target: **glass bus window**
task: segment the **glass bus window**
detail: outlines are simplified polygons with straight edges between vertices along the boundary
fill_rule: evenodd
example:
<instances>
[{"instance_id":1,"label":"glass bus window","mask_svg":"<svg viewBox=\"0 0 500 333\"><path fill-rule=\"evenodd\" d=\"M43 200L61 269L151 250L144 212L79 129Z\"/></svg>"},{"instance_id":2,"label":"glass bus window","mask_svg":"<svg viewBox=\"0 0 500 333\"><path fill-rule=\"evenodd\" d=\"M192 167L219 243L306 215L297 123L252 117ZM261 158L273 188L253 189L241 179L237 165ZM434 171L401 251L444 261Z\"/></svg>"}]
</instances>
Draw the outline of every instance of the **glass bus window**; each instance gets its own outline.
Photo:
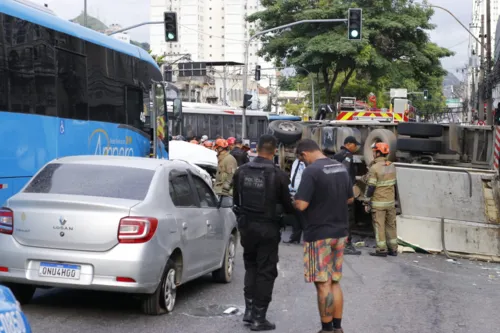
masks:
<instances>
[{"instance_id":1,"label":"glass bus window","mask_svg":"<svg viewBox=\"0 0 500 333\"><path fill-rule=\"evenodd\" d=\"M38 34L38 38L34 42L34 46L37 51L37 56L34 60L34 66L36 93L36 114L52 116L57 116L56 99L56 77L55 52L53 44L53 32L46 28L36 25L35 34Z\"/></svg>"},{"instance_id":2,"label":"glass bus window","mask_svg":"<svg viewBox=\"0 0 500 333\"><path fill-rule=\"evenodd\" d=\"M58 116L64 118L73 119L88 120L88 107L87 88L87 73L86 58L82 56L59 49L57 52L57 102Z\"/></svg>"},{"instance_id":3,"label":"glass bus window","mask_svg":"<svg viewBox=\"0 0 500 333\"><path fill-rule=\"evenodd\" d=\"M183 135L187 138L191 138L197 136L198 136L197 131L197 115L195 114L185 114L183 118L183 126L184 124Z\"/></svg>"},{"instance_id":4,"label":"glass bus window","mask_svg":"<svg viewBox=\"0 0 500 333\"><path fill-rule=\"evenodd\" d=\"M267 130L267 119L263 118L265 119L258 119L257 122L257 136L259 139L262 135L266 134Z\"/></svg>"},{"instance_id":5,"label":"glass bus window","mask_svg":"<svg viewBox=\"0 0 500 333\"><path fill-rule=\"evenodd\" d=\"M198 120L198 135L201 136L205 135L209 136L210 132L210 116L205 114L200 114L197 116Z\"/></svg>"},{"instance_id":6,"label":"glass bus window","mask_svg":"<svg viewBox=\"0 0 500 333\"><path fill-rule=\"evenodd\" d=\"M223 137L226 138L233 136L234 136L235 132L235 116L223 116Z\"/></svg>"},{"instance_id":7,"label":"glass bus window","mask_svg":"<svg viewBox=\"0 0 500 333\"><path fill-rule=\"evenodd\" d=\"M55 33L56 45L59 49L60 48L76 53L83 55L85 54L85 43L86 42L81 39L66 34L61 32L57 32Z\"/></svg>"},{"instance_id":8,"label":"glass bus window","mask_svg":"<svg viewBox=\"0 0 500 333\"><path fill-rule=\"evenodd\" d=\"M236 116L235 119L235 137L238 139L242 139L242 135L241 137L242 131L242 116Z\"/></svg>"},{"instance_id":9,"label":"glass bus window","mask_svg":"<svg viewBox=\"0 0 500 333\"><path fill-rule=\"evenodd\" d=\"M249 139L253 140L257 140L259 137L257 127L257 122L256 117L247 117L247 134Z\"/></svg>"},{"instance_id":10,"label":"glass bus window","mask_svg":"<svg viewBox=\"0 0 500 333\"><path fill-rule=\"evenodd\" d=\"M209 137L215 140L218 136L222 136L223 132L222 123L222 116L216 115L210 115L210 133Z\"/></svg>"},{"instance_id":11,"label":"glass bus window","mask_svg":"<svg viewBox=\"0 0 500 333\"><path fill-rule=\"evenodd\" d=\"M115 52L115 74L116 78L121 80L123 83L133 84L133 73L134 73L133 69L131 56L126 55Z\"/></svg>"},{"instance_id":12,"label":"glass bus window","mask_svg":"<svg viewBox=\"0 0 500 333\"><path fill-rule=\"evenodd\" d=\"M126 106L127 118L127 124L139 129L143 129L145 123L141 119L141 114L144 110L143 99L143 94L141 90L131 88L127 88L127 102Z\"/></svg>"},{"instance_id":13,"label":"glass bus window","mask_svg":"<svg viewBox=\"0 0 500 333\"><path fill-rule=\"evenodd\" d=\"M33 33L32 24L26 21L18 19L10 19L12 35L11 44L5 45L5 55L7 56L8 76L10 89L9 93L10 101L10 111L14 112L31 113L35 113L36 96L34 67L33 60L33 51L32 44L30 40Z\"/></svg>"},{"instance_id":14,"label":"glass bus window","mask_svg":"<svg viewBox=\"0 0 500 333\"><path fill-rule=\"evenodd\" d=\"M125 92L122 84L116 80L109 69L108 56L111 51L95 44L87 43L88 88L89 104L89 120L111 122L127 124L126 115L124 104Z\"/></svg>"}]
</instances>

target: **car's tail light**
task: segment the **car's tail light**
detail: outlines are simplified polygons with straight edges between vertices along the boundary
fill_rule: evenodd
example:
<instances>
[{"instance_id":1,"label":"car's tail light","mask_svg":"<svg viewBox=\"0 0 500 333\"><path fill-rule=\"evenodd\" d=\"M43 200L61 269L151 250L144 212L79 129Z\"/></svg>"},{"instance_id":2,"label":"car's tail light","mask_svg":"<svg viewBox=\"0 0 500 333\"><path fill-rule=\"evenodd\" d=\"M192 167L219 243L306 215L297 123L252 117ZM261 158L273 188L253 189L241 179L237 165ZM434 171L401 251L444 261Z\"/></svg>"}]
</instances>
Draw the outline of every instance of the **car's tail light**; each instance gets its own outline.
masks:
<instances>
[{"instance_id":1,"label":"car's tail light","mask_svg":"<svg viewBox=\"0 0 500 333\"><path fill-rule=\"evenodd\" d=\"M7 208L0 208L0 233L3 234L13 235L14 225L14 216L13 211Z\"/></svg>"},{"instance_id":2,"label":"car's tail light","mask_svg":"<svg viewBox=\"0 0 500 333\"><path fill-rule=\"evenodd\" d=\"M158 221L156 218L146 217L125 217L120 220L118 235L118 239L120 243L144 243L149 241L154 235L158 225Z\"/></svg>"}]
</instances>

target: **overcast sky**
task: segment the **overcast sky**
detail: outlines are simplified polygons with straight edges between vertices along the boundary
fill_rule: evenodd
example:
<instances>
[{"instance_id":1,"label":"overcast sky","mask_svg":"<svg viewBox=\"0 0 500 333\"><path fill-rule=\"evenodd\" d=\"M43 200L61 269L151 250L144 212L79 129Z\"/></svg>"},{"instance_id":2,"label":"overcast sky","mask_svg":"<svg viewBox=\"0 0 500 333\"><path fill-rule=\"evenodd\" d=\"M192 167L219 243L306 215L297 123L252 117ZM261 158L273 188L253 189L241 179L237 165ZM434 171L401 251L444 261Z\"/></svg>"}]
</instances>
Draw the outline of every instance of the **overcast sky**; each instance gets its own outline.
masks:
<instances>
[{"instance_id":1,"label":"overcast sky","mask_svg":"<svg viewBox=\"0 0 500 333\"><path fill-rule=\"evenodd\" d=\"M468 37L468 33L447 13L439 9L435 9L435 14L432 21L437 25L435 30L430 33L431 40L435 42L441 46L449 48L457 53L454 57L443 60L443 66L448 70L461 77L456 71L461 68L467 63ZM117 23L125 27L149 20L149 0L87 0L89 14L97 17L107 25ZM31 0L41 4L47 3L49 7L56 12L56 14L66 19L71 19L79 15L83 10L84 0ZM450 10L467 26L468 26L472 16L472 0L431 0L430 3L444 7ZM149 29L145 26L131 31L130 34L133 39L142 42L149 41Z\"/></svg>"}]
</instances>

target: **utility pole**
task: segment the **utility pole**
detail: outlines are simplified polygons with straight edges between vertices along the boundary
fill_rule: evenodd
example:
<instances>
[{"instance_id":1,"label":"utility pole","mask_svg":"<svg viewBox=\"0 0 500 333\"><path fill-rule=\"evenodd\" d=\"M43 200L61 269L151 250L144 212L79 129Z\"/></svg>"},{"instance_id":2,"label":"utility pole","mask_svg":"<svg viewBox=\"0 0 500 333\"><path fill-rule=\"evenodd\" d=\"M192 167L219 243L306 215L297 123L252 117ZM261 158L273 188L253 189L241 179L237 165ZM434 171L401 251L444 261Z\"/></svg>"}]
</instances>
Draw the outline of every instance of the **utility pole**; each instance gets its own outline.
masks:
<instances>
[{"instance_id":1,"label":"utility pole","mask_svg":"<svg viewBox=\"0 0 500 333\"><path fill-rule=\"evenodd\" d=\"M486 67L487 65L486 72L486 82L485 87L487 95L487 112L486 125L493 125L493 120L492 105L493 101L492 98L491 73L492 67L491 40L491 0L486 0L486 11L487 21L486 25L487 29L487 52Z\"/></svg>"},{"instance_id":2,"label":"utility pole","mask_svg":"<svg viewBox=\"0 0 500 333\"><path fill-rule=\"evenodd\" d=\"M227 67L226 64L223 68L223 105L227 106L229 105L227 101Z\"/></svg>"},{"instance_id":3,"label":"utility pole","mask_svg":"<svg viewBox=\"0 0 500 333\"><path fill-rule=\"evenodd\" d=\"M480 63L480 73L478 83L478 113L479 121L484 121L484 100L483 96L484 90L485 71L484 56L484 49L482 46L481 51L481 55L479 63ZM481 17L481 25L480 32L481 44L484 45L484 14Z\"/></svg>"},{"instance_id":4,"label":"utility pole","mask_svg":"<svg viewBox=\"0 0 500 333\"><path fill-rule=\"evenodd\" d=\"M84 27L88 27L87 16L87 0L84 0Z\"/></svg>"}]
</instances>

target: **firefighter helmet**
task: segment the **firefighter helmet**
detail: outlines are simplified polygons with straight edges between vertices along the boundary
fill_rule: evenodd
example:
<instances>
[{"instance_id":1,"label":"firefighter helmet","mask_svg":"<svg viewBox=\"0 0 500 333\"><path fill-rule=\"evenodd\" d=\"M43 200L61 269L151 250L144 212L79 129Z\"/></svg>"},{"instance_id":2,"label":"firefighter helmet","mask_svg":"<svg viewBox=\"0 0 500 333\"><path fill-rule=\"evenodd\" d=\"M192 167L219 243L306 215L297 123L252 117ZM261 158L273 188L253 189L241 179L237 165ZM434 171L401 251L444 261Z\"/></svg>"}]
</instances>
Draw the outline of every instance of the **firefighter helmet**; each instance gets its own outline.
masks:
<instances>
[{"instance_id":1,"label":"firefighter helmet","mask_svg":"<svg viewBox=\"0 0 500 333\"><path fill-rule=\"evenodd\" d=\"M190 143L194 144L198 144L200 143L196 140L191 140Z\"/></svg>"},{"instance_id":2,"label":"firefighter helmet","mask_svg":"<svg viewBox=\"0 0 500 333\"><path fill-rule=\"evenodd\" d=\"M384 155L388 155L390 151L388 143L380 142L379 143L375 143L371 146L372 150L377 151Z\"/></svg>"},{"instance_id":3,"label":"firefighter helmet","mask_svg":"<svg viewBox=\"0 0 500 333\"><path fill-rule=\"evenodd\" d=\"M220 148L227 148L229 146L227 141L224 139L220 138L215 141L214 146L215 149Z\"/></svg>"},{"instance_id":4,"label":"firefighter helmet","mask_svg":"<svg viewBox=\"0 0 500 333\"><path fill-rule=\"evenodd\" d=\"M236 141L236 138L234 137L229 137L227 140L228 145L234 145Z\"/></svg>"},{"instance_id":5,"label":"firefighter helmet","mask_svg":"<svg viewBox=\"0 0 500 333\"><path fill-rule=\"evenodd\" d=\"M203 142L203 146L207 148L212 148L213 144L212 141L209 141L207 140Z\"/></svg>"}]
</instances>

